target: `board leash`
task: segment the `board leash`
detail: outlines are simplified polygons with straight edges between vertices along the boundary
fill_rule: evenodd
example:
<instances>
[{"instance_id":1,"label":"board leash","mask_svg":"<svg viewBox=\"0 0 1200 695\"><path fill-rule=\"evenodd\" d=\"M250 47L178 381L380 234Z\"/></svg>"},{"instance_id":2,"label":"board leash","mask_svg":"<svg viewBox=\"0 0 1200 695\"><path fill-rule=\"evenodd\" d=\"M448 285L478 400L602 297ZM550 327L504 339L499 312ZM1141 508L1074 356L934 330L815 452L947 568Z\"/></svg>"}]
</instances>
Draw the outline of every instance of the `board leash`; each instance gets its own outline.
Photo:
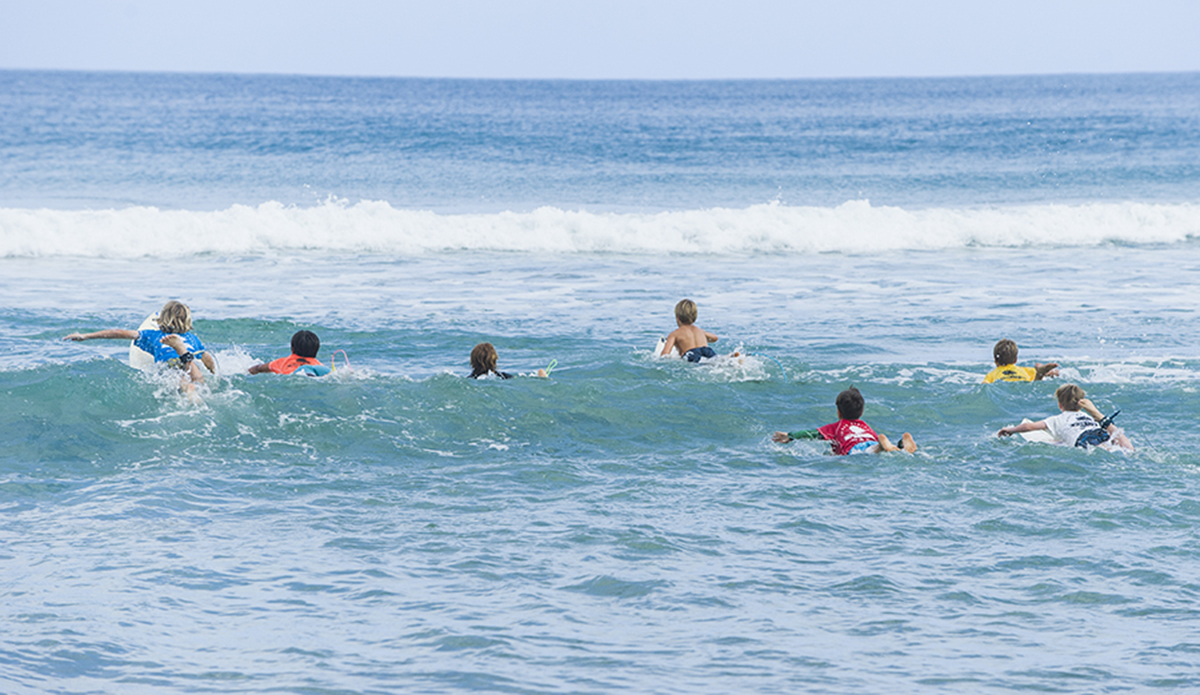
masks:
<instances>
[{"instance_id":1,"label":"board leash","mask_svg":"<svg viewBox=\"0 0 1200 695\"><path fill-rule=\"evenodd\" d=\"M345 350L340 349L333 352L331 359L331 371L336 373L336 357L338 353L342 354L345 361L344 367L349 370L350 364L347 354Z\"/></svg>"},{"instance_id":2,"label":"board leash","mask_svg":"<svg viewBox=\"0 0 1200 695\"><path fill-rule=\"evenodd\" d=\"M557 359L552 359L545 369L546 376L549 377L554 368L557 366Z\"/></svg>"},{"instance_id":3,"label":"board leash","mask_svg":"<svg viewBox=\"0 0 1200 695\"><path fill-rule=\"evenodd\" d=\"M777 364L781 370L781 374L783 378L783 383L786 384L788 383L788 378L785 370L781 362L775 358L769 355L761 354L757 355L771 360Z\"/></svg>"}]
</instances>

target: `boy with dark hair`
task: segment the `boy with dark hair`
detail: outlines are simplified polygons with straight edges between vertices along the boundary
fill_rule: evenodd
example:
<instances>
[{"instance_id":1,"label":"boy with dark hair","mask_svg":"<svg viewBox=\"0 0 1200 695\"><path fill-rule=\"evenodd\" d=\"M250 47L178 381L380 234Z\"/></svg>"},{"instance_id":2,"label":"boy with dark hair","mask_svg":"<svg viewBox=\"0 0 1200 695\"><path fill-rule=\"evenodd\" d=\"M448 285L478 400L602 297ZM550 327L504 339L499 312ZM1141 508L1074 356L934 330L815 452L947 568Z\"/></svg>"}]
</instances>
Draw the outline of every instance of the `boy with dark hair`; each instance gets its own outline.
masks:
<instances>
[{"instance_id":1,"label":"boy with dark hair","mask_svg":"<svg viewBox=\"0 0 1200 695\"><path fill-rule=\"evenodd\" d=\"M1038 430L1047 430L1053 437L1056 443L1083 448L1097 447L1112 451L1118 449L1133 451L1133 445L1125 434L1111 422L1120 410L1106 418L1087 397L1083 389L1074 384L1064 384L1057 389L1055 394L1061 413L1036 422L1024 422L1019 425L1003 427L996 435L1001 437Z\"/></svg>"},{"instance_id":2,"label":"boy with dark hair","mask_svg":"<svg viewBox=\"0 0 1200 695\"><path fill-rule=\"evenodd\" d=\"M834 455L844 455L864 453L877 453L903 450L911 454L917 450L917 446L909 433L903 433L899 448L891 443L886 436L878 434L866 423L860 419L865 407L864 399L856 387L851 387L838 394L835 402L838 413L838 421L813 430L793 432L775 432L772 437L773 441L780 443L786 443L796 439L822 439L831 441Z\"/></svg>"},{"instance_id":3,"label":"boy with dark hair","mask_svg":"<svg viewBox=\"0 0 1200 695\"><path fill-rule=\"evenodd\" d=\"M309 376L322 376L330 373L331 368L322 364L316 357L320 347L320 341L316 334L307 330L299 330L291 338L292 355L266 363L260 363L249 368L249 374L255 374L269 372L281 374L290 374L297 373Z\"/></svg>"},{"instance_id":4,"label":"boy with dark hair","mask_svg":"<svg viewBox=\"0 0 1200 695\"><path fill-rule=\"evenodd\" d=\"M1001 381L1006 382L1021 382L1038 381L1048 376L1058 376L1057 363L1035 364L1034 368L1017 366L1018 347L1016 343L1009 339L1002 339L995 344L993 351L994 360L996 367L984 379L985 384Z\"/></svg>"},{"instance_id":5,"label":"boy with dark hair","mask_svg":"<svg viewBox=\"0 0 1200 695\"><path fill-rule=\"evenodd\" d=\"M694 325L699 311L694 301L684 298L676 304L675 311L678 328L667 336L660 356L669 356L674 349L689 362L698 362L703 358L715 358L716 352L707 344L717 342L719 338L715 334L705 331Z\"/></svg>"}]
</instances>

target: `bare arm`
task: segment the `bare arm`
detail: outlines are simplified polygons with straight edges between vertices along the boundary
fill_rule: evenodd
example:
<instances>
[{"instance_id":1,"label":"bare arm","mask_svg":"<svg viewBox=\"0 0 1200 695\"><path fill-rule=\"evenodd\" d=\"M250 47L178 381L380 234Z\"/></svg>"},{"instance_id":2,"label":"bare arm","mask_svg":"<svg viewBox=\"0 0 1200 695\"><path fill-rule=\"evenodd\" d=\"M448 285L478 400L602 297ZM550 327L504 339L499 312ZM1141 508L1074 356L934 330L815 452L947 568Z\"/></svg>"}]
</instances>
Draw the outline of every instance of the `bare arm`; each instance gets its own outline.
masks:
<instances>
[{"instance_id":1,"label":"bare arm","mask_svg":"<svg viewBox=\"0 0 1200 695\"><path fill-rule=\"evenodd\" d=\"M74 333L64 336L63 340L78 341L83 341L95 339L126 339L133 340L138 338L138 331L122 329L108 329L86 334Z\"/></svg>"},{"instance_id":2,"label":"bare arm","mask_svg":"<svg viewBox=\"0 0 1200 695\"><path fill-rule=\"evenodd\" d=\"M708 343L716 343L719 339L717 335L707 331L703 331L706 339Z\"/></svg>"},{"instance_id":3,"label":"bare arm","mask_svg":"<svg viewBox=\"0 0 1200 695\"><path fill-rule=\"evenodd\" d=\"M1084 398L1079 401L1080 409L1086 412L1099 422L1105 418L1103 414L1088 398Z\"/></svg>"},{"instance_id":4,"label":"bare arm","mask_svg":"<svg viewBox=\"0 0 1200 695\"><path fill-rule=\"evenodd\" d=\"M1018 433L1039 430L1047 430L1048 427L1044 420L1035 422L1028 422L1013 426L1007 426L998 431L997 436L1003 437Z\"/></svg>"},{"instance_id":5,"label":"bare arm","mask_svg":"<svg viewBox=\"0 0 1200 695\"><path fill-rule=\"evenodd\" d=\"M160 342L174 349L180 357L189 353L188 348L182 337L176 334L172 334L162 337ZM204 383L204 377L195 359L191 359L184 368L193 383L198 384Z\"/></svg>"},{"instance_id":6,"label":"bare arm","mask_svg":"<svg viewBox=\"0 0 1200 695\"><path fill-rule=\"evenodd\" d=\"M1058 363L1044 363L1046 364L1035 363L1035 372L1034 381L1039 381L1046 377L1054 377L1059 375L1058 368Z\"/></svg>"},{"instance_id":7,"label":"bare arm","mask_svg":"<svg viewBox=\"0 0 1200 695\"><path fill-rule=\"evenodd\" d=\"M667 356L671 354L674 349L676 341L676 335L673 331L667 338L660 356Z\"/></svg>"},{"instance_id":8,"label":"bare arm","mask_svg":"<svg viewBox=\"0 0 1200 695\"><path fill-rule=\"evenodd\" d=\"M258 374L263 373L270 372L270 368L268 363L261 363L256 365L251 366L248 371L251 374Z\"/></svg>"},{"instance_id":9,"label":"bare arm","mask_svg":"<svg viewBox=\"0 0 1200 695\"><path fill-rule=\"evenodd\" d=\"M214 359L206 349L200 358L200 359L211 374L216 374L216 363Z\"/></svg>"}]
</instances>

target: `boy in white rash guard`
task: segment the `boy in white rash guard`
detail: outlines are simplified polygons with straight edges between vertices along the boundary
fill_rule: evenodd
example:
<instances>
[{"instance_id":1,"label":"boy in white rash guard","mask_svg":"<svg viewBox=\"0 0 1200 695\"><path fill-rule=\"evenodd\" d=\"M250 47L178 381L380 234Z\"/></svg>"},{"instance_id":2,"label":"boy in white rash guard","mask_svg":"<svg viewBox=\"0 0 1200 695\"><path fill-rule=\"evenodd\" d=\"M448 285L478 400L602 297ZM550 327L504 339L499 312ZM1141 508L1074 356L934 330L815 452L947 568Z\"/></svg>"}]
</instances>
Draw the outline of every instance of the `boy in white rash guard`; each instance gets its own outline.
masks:
<instances>
[{"instance_id":1,"label":"boy in white rash guard","mask_svg":"<svg viewBox=\"0 0 1200 695\"><path fill-rule=\"evenodd\" d=\"M1029 422L1003 428L996 433L1002 437L1018 433L1039 430L1048 430L1058 443L1084 448L1098 447L1110 451L1120 450L1133 451L1132 444L1126 435L1111 422L1116 413L1106 418L1087 397L1083 389L1073 384L1065 384L1057 389L1055 393L1061 413L1037 422Z\"/></svg>"}]
</instances>

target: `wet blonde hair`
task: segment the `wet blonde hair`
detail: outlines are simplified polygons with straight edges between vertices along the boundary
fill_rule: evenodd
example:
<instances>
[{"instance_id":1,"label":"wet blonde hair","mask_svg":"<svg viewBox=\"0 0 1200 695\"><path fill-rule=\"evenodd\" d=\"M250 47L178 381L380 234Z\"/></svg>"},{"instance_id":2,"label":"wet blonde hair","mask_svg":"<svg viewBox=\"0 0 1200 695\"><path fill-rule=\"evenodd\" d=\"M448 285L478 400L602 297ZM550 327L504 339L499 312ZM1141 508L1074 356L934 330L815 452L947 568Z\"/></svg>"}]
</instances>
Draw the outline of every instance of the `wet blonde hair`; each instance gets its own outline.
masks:
<instances>
[{"instance_id":1,"label":"wet blonde hair","mask_svg":"<svg viewBox=\"0 0 1200 695\"><path fill-rule=\"evenodd\" d=\"M678 302L675 307L675 315L678 321L684 325L690 325L694 323L697 317L698 313L697 305L691 299L683 299Z\"/></svg>"},{"instance_id":2,"label":"wet blonde hair","mask_svg":"<svg viewBox=\"0 0 1200 695\"><path fill-rule=\"evenodd\" d=\"M472 350L470 356L470 361L473 371L472 376L481 376L489 373L495 371L498 359L498 355L496 350L492 344L485 342L476 345Z\"/></svg>"},{"instance_id":3,"label":"wet blonde hair","mask_svg":"<svg viewBox=\"0 0 1200 695\"><path fill-rule=\"evenodd\" d=\"M1085 391L1076 385L1068 383L1058 387L1055 393L1059 406L1064 410L1069 411L1076 411L1080 410L1080 401L1086 397Z\"/></svg>"},{"instance_id":4,"label":"wet blonde hair","mask_svg":"<svg viewBox=\"0 0 1200 695\"><path fill-rule=\"evenodd\" d=\"M190 310L185 304L173 300L167 302L159 312L158 323L160 330L167 333L180 334L186 333L192 329L192 320Z\"/></svg>"}]
</instances>

